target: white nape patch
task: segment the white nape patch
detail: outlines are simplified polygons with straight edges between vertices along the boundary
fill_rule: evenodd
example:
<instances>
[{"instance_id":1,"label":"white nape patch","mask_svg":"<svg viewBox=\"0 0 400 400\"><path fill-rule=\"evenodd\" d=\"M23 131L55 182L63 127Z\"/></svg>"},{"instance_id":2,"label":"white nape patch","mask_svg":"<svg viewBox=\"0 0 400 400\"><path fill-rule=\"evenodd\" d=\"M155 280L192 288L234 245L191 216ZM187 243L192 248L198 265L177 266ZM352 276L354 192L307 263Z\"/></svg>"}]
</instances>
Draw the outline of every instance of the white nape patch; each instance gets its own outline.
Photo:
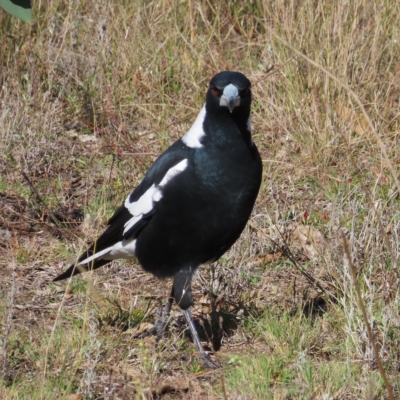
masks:
<instances>
[{"instance_id":1,"label":"white nape patch","mask_svg":"<svg viewBox=\"0 0 400 400\"><path fill-rule=\"evenodd\" d=\"M247 124L247 130L251 133L252 131L252 127L251 120L252 119L248 118L247 122L246 126Z\"/></svg>"},{"instance_id":2,"label":"white nape patch","mask_svg":"<svg viewBox=\"0 0 400 400\"><path fill-rule=\"evenodd\" d=\"M246 124L247 125L247 129L251 134L252 132L252 126L250 117L249 117ZM251 136L251 145L255 144L254 143L253 139L252 138Z\"/></svg>"},{"instance_id":3,"label":"white nape patch","mask_svg":"<svg viewBox=\"0 0 400 400\"><path fill-rule=\"evenodd\" d=\"M194 123L187 133L182 137L182 141L189 147L194 148L200 148L204 146L201 143L200 139L206 135L203 129L203 123L205 118L206 110L204 105L197 117Z\"/></svg>"},{"instance_id":4,"label":"white nape patch","mask_svg":"<svg viewBox=\"0 0 400 400\"><path fill-rule=\"evenodd\" d=\"M125 223L124 234L130 229L138 222L139 222L143 215L146 214L152 210L154 203L160 201L162 197L162 193L161 189L173 178L177 175L182 172L187 168L188 164L188 160L184 159L177 164L173 167L168 170L166 174L158 185L153 184L136 202L130 203L130 195L126 198L124 205L132 215L132 218Z\"/></svg>"}]
</instances>

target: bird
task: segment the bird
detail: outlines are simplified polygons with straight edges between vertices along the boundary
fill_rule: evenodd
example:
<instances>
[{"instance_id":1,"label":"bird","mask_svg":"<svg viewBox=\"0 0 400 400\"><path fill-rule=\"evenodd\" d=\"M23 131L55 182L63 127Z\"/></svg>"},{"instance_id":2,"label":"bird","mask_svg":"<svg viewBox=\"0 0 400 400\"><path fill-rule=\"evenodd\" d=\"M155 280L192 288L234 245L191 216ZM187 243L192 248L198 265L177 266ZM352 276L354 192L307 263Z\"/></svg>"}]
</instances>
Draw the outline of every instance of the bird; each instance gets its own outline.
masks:
<instances>
[{"instance_id":1,"label":"bird","mask_svg":"<svg viewBox=\"0 0 400 400\"><path fill-rule=\"evenodd\" d=\"M192 278L199 266L217 261L238 239L251 215L262 182L262 160L252 137L250 117L252 99L251 84L248 78L240 72L222 71L213 76L209 83L205 102L191 128L156 159L138 186L127 197L108 222L107 228L77 261L53 280L58 281L71 277L79 273L96 269L116 259L136 259L144 270L161 279L173 276L172 290L159 326L161 330L165 327L174 299L184 315L199 353L199 362L206 368L214 368L218 366L203 348L189 308L194 304L191 286Z\"/></svg>"}]
</instances>

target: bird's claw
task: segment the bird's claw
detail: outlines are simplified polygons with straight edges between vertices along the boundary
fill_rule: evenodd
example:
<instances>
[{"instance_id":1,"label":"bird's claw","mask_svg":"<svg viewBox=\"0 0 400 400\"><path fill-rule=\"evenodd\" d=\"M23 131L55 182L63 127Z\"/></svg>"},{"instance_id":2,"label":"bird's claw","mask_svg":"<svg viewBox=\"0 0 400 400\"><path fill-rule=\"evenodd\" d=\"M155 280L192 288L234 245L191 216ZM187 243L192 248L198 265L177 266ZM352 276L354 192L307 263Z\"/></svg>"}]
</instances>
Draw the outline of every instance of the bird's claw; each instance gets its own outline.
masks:
<instances>
[{"instance_id":1,"label":"bird's claw","mask_svg":"<svg viewBox=\"0 0 400 400\"><path fill-rule=\"evenodd\" d=\"M143 333L138 337L141 339L151 336L156 336L156 343L158 343L161 339L166 340L166 329L168 322L170 311L170 307L168 310L168 304L165 310L163 310L163 306L161 302L159 308L157 312L157 318L153 327L148 331Z\"/></svg>"},{"instance_id":2,"label":"bird's claw","mask_svg":"<svg viewBox=\"0 0 400 400\"><path fill-rule=\"evenodd\" d=\"M221 368L221 365L211 359L211 357L205 352L200 352L199 354L198 361L200 365L203 369L214 369Z\"/></svg>"}]
</instances>

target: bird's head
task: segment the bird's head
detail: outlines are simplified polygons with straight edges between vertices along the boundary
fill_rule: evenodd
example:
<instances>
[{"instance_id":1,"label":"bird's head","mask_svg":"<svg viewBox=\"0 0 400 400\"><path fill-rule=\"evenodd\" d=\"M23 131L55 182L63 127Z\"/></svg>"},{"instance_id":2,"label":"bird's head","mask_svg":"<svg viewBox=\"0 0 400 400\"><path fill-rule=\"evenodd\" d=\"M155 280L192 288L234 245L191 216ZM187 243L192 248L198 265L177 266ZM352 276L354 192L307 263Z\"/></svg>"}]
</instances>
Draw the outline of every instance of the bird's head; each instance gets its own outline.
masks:
<instances>
[{"instance_id":1,"label":"bird's head","mask_svg":"<svg viewBox=\"0 0 400 400\"><path fill-rule=\"evenodd\" d=\"M214 110L224 108L228 110L231 114L239 110L250 112L251 98L250 81L242 74L238 72L225 71L217 74L211 79L207 95L207 107L211 106Z\"/></svg>"}]
</instances>

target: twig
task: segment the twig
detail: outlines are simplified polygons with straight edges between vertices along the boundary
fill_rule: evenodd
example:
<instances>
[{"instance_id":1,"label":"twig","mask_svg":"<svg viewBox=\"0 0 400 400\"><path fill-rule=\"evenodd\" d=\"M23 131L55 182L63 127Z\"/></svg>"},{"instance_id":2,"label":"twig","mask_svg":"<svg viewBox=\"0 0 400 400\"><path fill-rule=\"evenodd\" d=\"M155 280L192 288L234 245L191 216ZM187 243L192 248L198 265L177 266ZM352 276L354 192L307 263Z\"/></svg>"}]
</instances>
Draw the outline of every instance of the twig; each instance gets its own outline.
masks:
<instances>
[{"instance_id":1,"label":"twig","mask_svg":"<svg viewBox=\"0 0 400 400\"><path fill-rule=\"evenodd\" d=\"M366 196L368 202L376 218L379 230L384 240L386 247L390 254L392 264L396 266L396 258L388 236L384 227L377 208L374 203L371 193L369 189L365 184L361 178L359 183ZM353 156L352 152L350 150L350 143L344 138L348 147L348 154L349 158L354 170L356 170L356 163Z\"/></svg>"},{"instance_id":2,"label":"twig","mask_svg":"<svg viewBox=\"0 0 400 400\"><path fill-rule=\"evenodd\" d=\"M239 24L234 21L231 14L225 1L222 2L222 7L223 7L229 21L233 27L236 32L241 35L246 37L248 40L252 40L253 38L251 33L250 36L243 30Z\"/></svg>"},{"instance_id":3,"label":"twig","mask_svg":"<svg viewBox=\"0 0 400 400\"><path fill-rule=\"evenodd\" d=\"M368 319L367 313L365 307L358 284L357 279L356 272L352 261L348 242L346 237L343 231L341 231L344 249L348 260L349 266L354 287L356 291L359 304L361 310L363 315L364 322L366 326L370 343L372 346L377 364L379 369L380 374L383 380L390 400L395 400L393 392L390 384L388 380L380 358L373 333L370 325Z\"/></svg>"},{"instance_id":4,"label":"twig","mask_svg":"<svg viewBox=\"0 0 400 400\"><path fill-rule=\"evenodd\" d=\"M25 172L21 171L22 176L26 180L29 185L31 189L31 191L34 195L36 199L37 203L39 203L43 205L46 212L50 219L50 221L54 223L57 227L56 229L58 229L58 233L61 234L60 230L64 231L66 233L70 233L69 231L64 228L58 219L57 219L52 211L47 205L40 195L35 187L32 183L29 178ZM42 218L40 217L42 213L39 207L35 207L35 204L34 207L38 209L36 210L39 214L40 219L42 220Z\"/></svg>"},{"instance_id":5,"label":"twig","mask_svg":"<svg viewBox=\"0 0 400 400\"><path fill-rule=\"evenodd\" d=\"M31 190L35 196L38 203L42 203L46 209L50 212L50 211L47 205L41 197L36 189L28 177L25 172L21 171L21 173L22 175L29 185L31 189Z\"/></svg>"},{"instance_id":6,"label":"twig","mask_svg":"<svg viewBox=\"0 0 400 400\"><path fill-rule=\"evenodd\" d=\"M316 286L321 292L327 295L330 295L324 287L311 275L302 268L297 262L286 241L283 235L280 231L281 230L277 229L280 236L283 241L283 248L277 244L274 240L270 239L272 243L276 245L277 247L281 247L282 252L286 254L286 255L294 266L294 267L300 271L303 275L311 284Z\"/></svg>"},{"instance_id":7,"label":"twig","mask_svg":"<svg viewBox=\"0 0 400 400\"><path fill-rule=\"evenodd\" d=\"M278 72L282 69L295 58L297 57L297 55L293 55L284 63L275 69L274 70L274 65L269 66L266 72L267 75L255 82L254 86L255 85L265 80L272 75Z\"/></svg>"},{"instance_id":8,"label":"twig","mask_svg":"<svg viewBox=\"0 0 400 400\"><path fill-rule=\"evenodd\" d=\"M0 356L2 356L1 369L1 375L5 381L8 377L6 372L8 368L8 361L7 350L8 340L11 329L12 320L13 312L13 308L16 291L17 291L15 283L15 265L13 265L12 279L11 286L10 290L7 296L6 308L5 313L5 321L4 326L3 335L0 341Z\"/></svg>"},{"instance_id":9,"label":"twig","mask_svg":"<svg viewBox=\"0 0 400 400\"><path fill-rule=\"evenodd\" d=\"M228 399L225 386L224 377L222 373L220 377L221 379L221 385L224 398L224 400L228 400Z\"/></svg>"}]
</instances>

